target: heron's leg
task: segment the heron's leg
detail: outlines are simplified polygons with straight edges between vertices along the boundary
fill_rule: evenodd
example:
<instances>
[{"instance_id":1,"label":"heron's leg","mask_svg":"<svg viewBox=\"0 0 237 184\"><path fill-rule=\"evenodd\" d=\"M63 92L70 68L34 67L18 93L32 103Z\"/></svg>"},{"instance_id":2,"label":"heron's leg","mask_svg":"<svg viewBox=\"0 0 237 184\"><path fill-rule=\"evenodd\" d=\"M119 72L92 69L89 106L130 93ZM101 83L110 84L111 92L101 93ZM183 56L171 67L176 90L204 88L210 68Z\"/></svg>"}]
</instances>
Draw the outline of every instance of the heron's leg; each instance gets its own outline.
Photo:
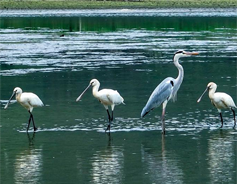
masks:
<instances>
[{"instance_id":1,"label":"heron's leg","mask_svg":"<svg viewBox=\"0 0 237 184\"><path fill-rule=\"evenodd\" d=\"M165 134L165 109L163 109L162 112L162 118L161 116L162 124L162 134L166 135Z\"/></svg>"},{"instance_id":2,"label":"heron's leg","mask_svg":"<svg viewBox=\"0 0 237 184\"><path fill-rule=\"evenodd\" d=\"M220 111L219 115L220 113L221 123L222 123L220 128L224 127L223 126L223 122L222 113Z\"/></svg>"},{"instance_id":3,"label":"heron's leg","mask_svg":"<svg viewBox=\"0 0 237 184\"><path fill-rule=\"evenodd\" d=\"M234 127L233 127L234 129L236 125L235 112L233 108L231 108L232 112L233 112L234 120Z\"/></svg>"},{"instance_id":4,"label":"heron's leg","mask_svg":"<svg viewBox=\"0 0 237 184\"><path fill-rule=\"evenodd\" d=\"M165 134L165 112L166 106L168 101L167 100L163 102L162 113L162 118L161 116L162 124L162 134L166 135Z\"/></svg>"}]
</instances>

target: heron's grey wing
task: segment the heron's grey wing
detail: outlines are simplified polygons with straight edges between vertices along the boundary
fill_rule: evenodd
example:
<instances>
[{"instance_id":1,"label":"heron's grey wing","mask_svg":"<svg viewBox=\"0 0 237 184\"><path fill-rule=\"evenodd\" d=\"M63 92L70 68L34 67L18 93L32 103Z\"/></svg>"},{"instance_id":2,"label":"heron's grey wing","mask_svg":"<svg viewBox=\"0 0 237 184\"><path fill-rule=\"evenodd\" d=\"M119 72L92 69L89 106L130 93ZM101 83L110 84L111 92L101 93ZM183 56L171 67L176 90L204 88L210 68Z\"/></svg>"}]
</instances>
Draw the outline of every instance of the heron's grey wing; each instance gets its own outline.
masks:
<instances>
[{"instance_id":1,"label":"heron's grey wing","mask_svg":"<svg viewBox=\"0 0 237 184\"><path fill-rule=\"evenodd\" d=\"M141 117L143 117L153 109L161 105L165 100L169 100L171 98L173 90L174 80L173 78L169 77L165 79L155 88L155 89L152 93L147 102L141 113Z\"/></svg>"}]
</instances>

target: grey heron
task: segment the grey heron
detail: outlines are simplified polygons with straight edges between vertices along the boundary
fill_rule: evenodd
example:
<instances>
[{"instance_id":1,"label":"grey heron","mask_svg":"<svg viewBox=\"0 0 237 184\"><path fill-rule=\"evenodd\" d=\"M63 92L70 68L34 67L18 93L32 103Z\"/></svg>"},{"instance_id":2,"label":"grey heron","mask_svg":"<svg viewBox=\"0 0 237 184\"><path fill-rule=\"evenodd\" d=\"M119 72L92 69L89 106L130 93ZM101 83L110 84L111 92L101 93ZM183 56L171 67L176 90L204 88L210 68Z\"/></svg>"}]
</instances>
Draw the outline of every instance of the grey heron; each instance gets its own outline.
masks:
<instances>
[{"instance_id":1,"label":"grey heron","mask_svg":"<svg viewBox=\"0 0 237 184\"><path fill-rule=\"evenodd\" d=\"M179 73L177 78L168 77L163 80L155 89L150 96L146 104L141 113L141 117L143 117L155 108L160 106L162 103L162 114L161 118L162 122L162 133L165 134L165 121L164 116L165 118L165 111L167 104L170 99L174 99L172 100L175 101L177 97L177 93L183 80L184 75L184 71L182 66L179 63L179 58L194 55L198 55L198 53L196 52L187 52L182 50L178 50L174 55L173 60L174 64L177 68Z\"/></svg>"}]
</instances>

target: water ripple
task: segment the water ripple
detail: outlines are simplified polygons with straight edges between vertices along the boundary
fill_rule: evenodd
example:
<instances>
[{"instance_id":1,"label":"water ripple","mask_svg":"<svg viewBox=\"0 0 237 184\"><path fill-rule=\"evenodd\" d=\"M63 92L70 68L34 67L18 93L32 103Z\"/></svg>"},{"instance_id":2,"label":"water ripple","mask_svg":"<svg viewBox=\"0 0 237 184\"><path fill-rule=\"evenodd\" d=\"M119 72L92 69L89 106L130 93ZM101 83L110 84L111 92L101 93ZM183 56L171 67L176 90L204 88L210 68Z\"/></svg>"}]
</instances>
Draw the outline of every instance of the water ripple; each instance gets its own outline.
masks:
<instances>
[{"instance_id":1,"label":"water ripple","mask_svg":"<svg viewBox=\"0 0 237 184\"><path fill-rule=\"evenodd\" d=\"M205 114L206 117L200 122L194 117L190 117L186 114L182 116L181 121L179 117L175 117L166 120L166 130L170 135L173 132L181 132L185 134L185 135L190 134L196 134L203 130L216 130L220 129L221 122L220 124L218 117L210 116L212 115ZM111 132L121 132L144 131L162 131L160 119L155 118L148 119L134 118L125 118L119 117L111 124ZM64 131L68 132L79 131L94 131L104 133L107 126L106 120L101 118L99 119L91 119L75 119L76 125L67 126L63 125L59 126L56 123L55 127L49 128L41 127L43 128L38 128L37 132L53 132ZM230 118L224 118L225 123L222 129L227 130L233 129L233 120ZM25 132L25 129L17 131L21 132ZM192 114L192 111L187 114ZM34 130L30 130L30 132L32 131Z\"/></svg>"},{"instance_id":2,"label":"water ripple","mask_svg":"<svg viewBox=\"0 0 237 184\"><path fill-rule=\"evenodd\" d=\"M59 30L38 29L37 31L18 29L14 30L9 29L5 30L0 30L0 38L1 42L0 46L3 48L0 53L0 61L2 65L12 66L12 69L6 69L2 68L0 75L4 76L21 75L36 72L50 72L66 70L72 70L76 71L93 67L119 67L119 65L137 65L143 63L163 63L170 62L174 51L178 49L186 48L192 45L193 49L200 51L200 56L191 59L187 62L203 62L204 57L206 62L211 62L216 57L235 61L237 44L236 39L230 35L226 39L225 34L225 30L221 29L216 32L207 31L203 32L175 31L164 31L132 30L103 33L86 32L80 33L71 33L62 39L55 35Z\"/></svg>"},{"instance_id":3,"label":"water ripple","mask_svg":"<svg viewBox=\"0 0 237 184\"><path fill-rule=\"evenodd\" d=\"M225 9L227 8L220 9L213 8L184 9L178 8L180 9L107 9L105 10L101 9L95 10L63 10L28 10L1 10L0 18L1 17L48 17L53 16L62 17L79 16L83 17L92 16L101 16L105 17L110 16L150 16L154 17L155 16L171 16L169 17L176 16L198 16L203 17L203 16L207 17L216 16L231 16L236 17L236 9L234 8Z\"/></svg>"}]
</instances>

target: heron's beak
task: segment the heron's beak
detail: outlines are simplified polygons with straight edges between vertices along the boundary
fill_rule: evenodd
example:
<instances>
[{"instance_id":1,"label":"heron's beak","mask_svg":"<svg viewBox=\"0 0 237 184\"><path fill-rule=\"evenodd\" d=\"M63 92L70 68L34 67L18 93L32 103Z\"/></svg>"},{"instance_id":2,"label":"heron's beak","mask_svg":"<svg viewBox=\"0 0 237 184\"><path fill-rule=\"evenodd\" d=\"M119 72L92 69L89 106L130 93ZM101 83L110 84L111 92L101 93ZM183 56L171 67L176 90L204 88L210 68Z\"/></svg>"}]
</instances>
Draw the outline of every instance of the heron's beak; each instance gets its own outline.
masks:
<instances>
[{"instance_id":1,"label":"heron's beak","mask_svg":"<svg viewBox=\"0 0 237 184\"><path fill-rule=\"evenodd\" d=\"M203 93L197 101L198 104L201 100L201 99L208 89L208 86L204 91Z\"/></svg>"},{"instance_id":2,"label":"heron's beak","mask_svg":"<svg viewBox=\"0 0 237 184\"><path fill-rule=\"evenodd\" d=\"M82 97L84 93L88 90L91 85L90 83L88 86L81 94L76 100L77 103Z\"/></svg>"},{"instance_id":3,"label":"heron's beak","mask_svg":"<svg viewBox=\"0 0 237 184\"><path fill-rule=\"evenodd\" d=\"M189 56L194 55L198 55L200 53L196 52L185 52L186 55L191 55Z\"/></svg>"},{"instance_id":4,"label":"heron's beak","mask_svg":"<svg viewBox=\"0 0 237 184\"><path fill-rule=\"evenodd\" d=\"M12 95L7 103L4 108L5 109L7 109L8 106L13 97L14 97L16 93L17 92L13 91Z\"/></svg>"}]
</instances>

